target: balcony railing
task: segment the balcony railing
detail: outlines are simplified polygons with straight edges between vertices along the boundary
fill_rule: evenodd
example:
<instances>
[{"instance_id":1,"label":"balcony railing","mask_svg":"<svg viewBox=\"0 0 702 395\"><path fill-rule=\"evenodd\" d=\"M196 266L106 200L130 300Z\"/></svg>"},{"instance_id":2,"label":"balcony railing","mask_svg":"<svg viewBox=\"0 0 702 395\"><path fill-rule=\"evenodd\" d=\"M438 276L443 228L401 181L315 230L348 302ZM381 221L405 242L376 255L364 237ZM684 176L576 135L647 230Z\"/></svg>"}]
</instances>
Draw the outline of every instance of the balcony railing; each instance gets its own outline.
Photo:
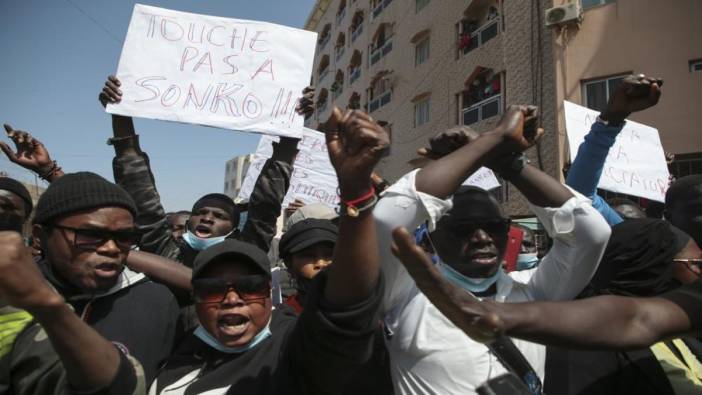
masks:
<instances>
[{"instance_id":1,"label":"balcony railing","mask_svg":"<svg viewBox=\"0 0 702 395\"><path fill-rule=\"evenodd\" d=\"M319 44L319 48L320 50L324 49L325 45L330 41L331 34L327 34L322 40Z\"/></svg>"},{"instance_id":2,"label":"balcony railing","mask_svg":"<svg viewBox=\"0 0 702 395\"><path fill-rule=\"evenodd\" d=\"M378 17L382 12L384 8L385 8L390 4L392 0L383 0L378 2L377 6L372 10L372 18L374 19Z\"/></svg>"},{"instance_id":3,"label":"balcony railing","mask_svg":"<svg viewBox=\"0 0 702 395\"><path fill-rule=\"evenodd\" d=\"M353 42L359 37L363 30L363 24L362 22L352 31L351 36L351 42Z\"/></svg>"},{"instance_id":4,"label":"balcony railing","mask_svg":"<svg viewBox=\"0 0 702 395\"><path fill-rule=\"evenodd\" d=\"M371 53L370 60L370 64L372 65L376 63L383 57L389 53L392 49L392 41L390 40L386 40L385 44L375 50Z\"/></svg>"},{"instance_id":5,"label":"balcony railing","mask_svg":"<svg viewBox=\"0 0 702 395\"><path fill-rule=\"evenodd\" d=\"M329 68L327 68L320 72L319 78L318 80L320 84L329 73Z\"/></svg>"},{"instance_id":6,"label":"balcony railing","mask_svg":"<svg viewBox=\"0 0 702 395\"><path fill-rule=\"evenodd\" d=\"M346 14L346 8L344 8L337 14L336 19L337 25L341 23L341 22L344 18Z\"/></svg>"},{"instance_id":7,"label":"balcony railing","mask_svg":"<svg viewBox=\"0 0 702 395\"><path fill-rule=\"evenodd\" d=\"M353 69L350 74L349 77L349 84L351 84L361 76L361 67L356 67L358 68Z\"/></svg>"},{"instance_id":8,"label":"balcony railing","mask_svg":"<svg viewBox=\"0 0 702 395\"><path fill-rule=\"evenodd\" d=\"M342 46L337 46L335 49L335 61L339 61L339 59L343 56L345 52L345 48L344 45L340 45Z\"/></svg>"},{"instance_id":9,"label":"balcony railing","mask_svg":"<svg viewBox=\"0 0 702 395\"><path fill-rule=\"evenodd\" d=\"M497 95L490 97L463 109L462 114L463 125L469 125L500 114L502 111L502 98L501 94L497 94Z\"/></svg>"},{"instance_id":10,"label":"balcony railing","mask_svg":"<svg viewBox=\"0 0 702 395\"><path fill-rule=\"evenodd\" d=\"M484 44L488 41L497 36L499 29L499 17L488 22L470 34L470 44L462 49L464 55Z\"/></svg>"},{"instance_id":11,"label":"balcony railing","mask_svg":"<svg viewBox=\"0 0 702 395\"><path fill-rule=\"evenodd\" d=\"M369 112L372 112L384 106L390 102L392 98L392 91L388 90L388 91L384 93L375 99L371 100L369 103Z\"/></svg>"}]
</instances>

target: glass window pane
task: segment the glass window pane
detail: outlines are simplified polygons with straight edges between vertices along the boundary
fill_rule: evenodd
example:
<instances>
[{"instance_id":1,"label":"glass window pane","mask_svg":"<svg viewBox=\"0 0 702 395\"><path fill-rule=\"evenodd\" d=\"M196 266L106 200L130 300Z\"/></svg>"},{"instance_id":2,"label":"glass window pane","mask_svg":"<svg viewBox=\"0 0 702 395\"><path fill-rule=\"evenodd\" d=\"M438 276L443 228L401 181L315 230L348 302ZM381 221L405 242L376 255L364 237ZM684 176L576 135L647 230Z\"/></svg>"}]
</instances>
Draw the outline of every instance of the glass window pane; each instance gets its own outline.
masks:
<instances>
[{"instance_id":1,"label":"glass window pane","mask_svg":"<svg viewBox=\"0 0 702 395\"><path fill-rule=\"evenodd\" d=\"M476 108L471 110L463 112L463 124L465 125L469 125L475 123L479 121L478 114L478 109Z\"/></svg>"},{"instance_id":2,"label":"glass window pane","mask_svg":"<svg viewBox=\"0 0 702 395\"><path fill-rule=\"evenodd\" d=\"M603 3L603 1L601 0L583 0L581 1L583 9L589 8Z\"/></svg>"},{"instance_id":3,"label":"glass window pane","mask_svg":"<svg viewBox=\"0 0 702 395\"><path fill-rule=\"evenodd\" d=\"M482 119L486 119L490 117L495 116L499 114L499 99L487 103L482 106Z\"/></svg>"},{"instance_id":4,"label":"glass window pane","mask_svg":"<svg viewBox=\"0 0 702 395\"><path fill-rule=\"evenodd\" d=\"M610 100L609 99L616 89L621 83L623 81L624 77L618 77L614 78L610 78L607 82L608 86L608 95L607 100Z\"/></svg>"},{"instance_id":5,"label":"glass window pane","mask_svg":"<svg viewBox=\"0 0 702 395\"><path fill-rule=\"evenodd\" d=\"M607 102L606 88L605 81L599 81L585 84L586 96L586 102L585 104L587 107L597 111L601 111L605 109Z\"/></svg>"},{"instance_id":6,"label":"glass window pane","mask_svg":"<svg viewBox=\"0 0 702 395\"><path fill-rule=\"evenodd\" d=\"M481 36L480 40L483 45L488 41L493 38L497 36L498 30L498 24L495 19L495 21L491 25L487 27L481 32Z\"/></svg>"}]
</instances>

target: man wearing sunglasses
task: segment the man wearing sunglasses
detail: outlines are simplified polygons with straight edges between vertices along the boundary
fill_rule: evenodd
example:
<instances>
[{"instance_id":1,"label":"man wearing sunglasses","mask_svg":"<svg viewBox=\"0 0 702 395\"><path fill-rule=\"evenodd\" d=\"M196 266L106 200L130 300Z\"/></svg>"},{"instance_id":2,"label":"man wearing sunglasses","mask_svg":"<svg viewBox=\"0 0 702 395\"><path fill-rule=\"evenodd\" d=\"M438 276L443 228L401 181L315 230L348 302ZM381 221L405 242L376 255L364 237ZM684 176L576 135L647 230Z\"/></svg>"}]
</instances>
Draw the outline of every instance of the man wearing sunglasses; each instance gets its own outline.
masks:
<instances>
[{"instance_id":1,"label":"man wearing sunglasses","mask_svg":"<svg viewBox=\"0 0 702 395\"><path fill-rule=\"evenodd\" d=\"M33 236L39 240L45 257L38 264L45 277L82 319L108 340L119 344L125 353L135 356L143 365L147 381L152 380L160 363L170 354L179 330L179 307L174 297L166 287L149 281L143 274L133 272L124 266L129 250L140 240L135 225L136 207L130 196L120 187L93 173L80 172L64 175L54 180L39 200L35 212Z\"/></svg>"},{"instance_id":2,"label":"man wearing sunglasses","mask_svg":"<svg viewBox=\"0 0 702 395\"><path fill-rule=\"evenodd\" d=\"M339 226L339 235L333 255L334 263L311 283L304 312L298 317L293 310L283 305L272 310L270 264L266 253L252 244L230 239L202 251L195 259L192 278L193 293L199 325L181 344L160 372L150 389L150 394L167 395L177 393L186 395L205 393L268 394L317 394L340 393L353 373L370 357L382 289L376 231L371 209L377 200L371 186L370 174L389 144L387 133L366 114L353 111L343 115L336 106L326 126L327 147L338 177L340 197L347 210L342 210Z\"/></svg>"},{"instance_id":3,"label":"man wearing sunglasses","mask_svg":"<svg viewBox=\"0 0 702 395\"><path fill-rule=\"evenodd\" d=\"M466 292L498 301L563 300L574 298L587 283L597 267L610 233L610 228L586 198L571 191L556 180L526 163L521 153L537 141L544 130L536 128L536 107L510 106L494 129L472 139L468 134L451 135L440 150L433 143L431 151L442 151L420 170L411 172L387 190L374 211L378 226L379 242L386 285L382 309L390 335L387 341L396 394L443 393L473 394L481 383L506 372L505 368L487 347L468 338L422 294L408 273L391 252L393 230L401 226L414 231L421 223L428 222L432 247L440 259L436 267L446 279ZM514 185L528 199L532 209L554 240L554 245L528 282L519 282L501 270L507 242L510 222L500 205L490 193L474 187L461 187L462 183L481 166L488 166ZM543 381L545 353L543 346L520 341L514 342Z\"/></svg>"}]
</instances>

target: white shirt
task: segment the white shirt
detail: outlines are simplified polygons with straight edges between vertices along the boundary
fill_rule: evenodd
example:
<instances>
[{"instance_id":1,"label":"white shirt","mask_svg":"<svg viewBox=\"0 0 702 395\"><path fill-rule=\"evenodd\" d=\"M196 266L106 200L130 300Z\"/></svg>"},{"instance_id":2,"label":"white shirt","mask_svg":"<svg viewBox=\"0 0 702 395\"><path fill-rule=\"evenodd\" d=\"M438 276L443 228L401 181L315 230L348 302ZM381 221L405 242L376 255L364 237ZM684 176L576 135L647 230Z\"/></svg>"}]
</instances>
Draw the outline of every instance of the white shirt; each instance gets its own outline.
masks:
<instances>
[{"instance_id":1,"label":"white shirt","mask_svg":"<svg viewBox=\"0 0 702 395\"><path fill-rule=\"evenodd\" d=\"M427 220L431 232L439 218L453 206L451 200L443 200L415 190L415 171L406 175L386 191L374 211L378 231L379 245L386 285L382 308L385 323L392 336L386 343L390 355L395 394L476 394L475 389L487 380L506 372L504 368L485 346L472 340L456 327L423 295L402 265L391 253L392 231L401 225L411 231ZM552 248L527 282L519 282L509 276L501 276L497 283L496 301L521 302L539 300L568 300L576 296L590 280L602 256L610 235L610 227L584 196L573 191L574 196L558 209L530 206L554 241ZM519 340L513 340L543 381L544 375L545 350L543 346Z\"/></svg>"}]
</instances>

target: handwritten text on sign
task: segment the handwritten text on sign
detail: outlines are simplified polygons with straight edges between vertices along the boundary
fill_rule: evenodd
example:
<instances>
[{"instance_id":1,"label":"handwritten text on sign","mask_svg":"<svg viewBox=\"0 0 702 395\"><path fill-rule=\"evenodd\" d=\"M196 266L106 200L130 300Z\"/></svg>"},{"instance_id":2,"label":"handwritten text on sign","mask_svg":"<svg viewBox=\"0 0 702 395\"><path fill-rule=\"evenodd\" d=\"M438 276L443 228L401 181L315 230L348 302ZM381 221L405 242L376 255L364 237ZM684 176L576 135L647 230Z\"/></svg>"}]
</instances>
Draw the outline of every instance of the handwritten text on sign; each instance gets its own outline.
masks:
<instances>
[{"instance_id":1,"label":"handwritten text on sign","mask_svg":"<svg viewBox=\"0 0 702 395\"><path fill-rule=\"evenodd\" d=\"M119 105L108 105L107 111L116 114L192 123L229 129L299 137L304 120L294 110L303 89L310 79L316 39L316 33L268 23L193 14L136 4L134 10L120 60L117 75L122 84L123 100Z\"/></svg>"},{"instance_id":2,"label":"handwritten text on sign","mask_svg":"<svg viewBox=\"0 0 702 395\"><path fill-rule=\"evenodd\" d=\"M658 132L656 129L633 121L628 121L617 137L614 145L609 151L598 187L610 191L642 197L663 203L668 185L669 174ZM578 148L599 114L598 112L564 100L566 126L571 157L575 158Z\"/></svg>"},{"instance_id":3,"label":"handwritten text on sign","mask_svg":"<svg viewBox=\"0 0 702 395\"><path fill-rule=\"evenodd\" d=\"M339 202L337 191L338 183L336 173L329 160L324 134L315 130L304 128L302 138L298 144L299 152L295 160L294 169L289 189L283 203L284 207L296 198L306 203L319 202L335 208ZM242 200L248 200L257 179L266 161L272 154L272 143L276 139L269 136L262 136L251 164L242 185L238 198Z\"/></svg>"}]
</instances>

